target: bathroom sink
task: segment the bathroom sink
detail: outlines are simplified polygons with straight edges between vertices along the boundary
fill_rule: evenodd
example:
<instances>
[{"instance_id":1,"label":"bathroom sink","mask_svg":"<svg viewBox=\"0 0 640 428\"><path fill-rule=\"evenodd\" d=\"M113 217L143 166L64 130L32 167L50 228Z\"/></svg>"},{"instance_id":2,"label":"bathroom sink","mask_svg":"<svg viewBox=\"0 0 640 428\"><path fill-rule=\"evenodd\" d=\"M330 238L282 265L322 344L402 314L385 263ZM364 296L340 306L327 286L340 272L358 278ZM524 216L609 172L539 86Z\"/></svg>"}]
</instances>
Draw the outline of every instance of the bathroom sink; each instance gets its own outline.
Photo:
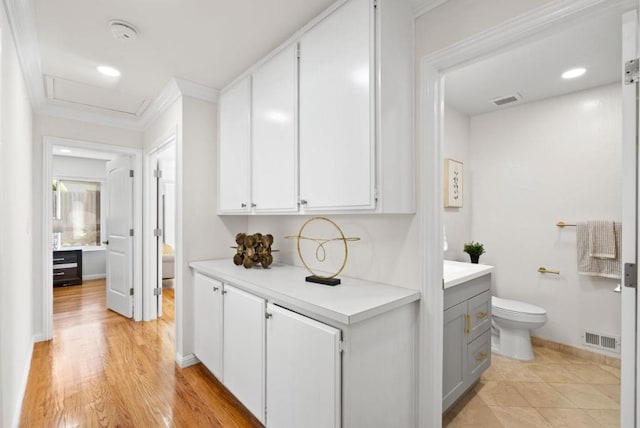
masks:
<instances>
[{"instance_id":1,"label":"bathroom sink","mask_svg":"<svg viewBox=\"0 0 640 428\"><path fill-rule=\"evenodd\" d=\"M480 264L472 264L472 263L444 260L443 267L444 289L460 284L487 274L493 272L494 268L493 266Z\"/></svg>"}]
</instances>

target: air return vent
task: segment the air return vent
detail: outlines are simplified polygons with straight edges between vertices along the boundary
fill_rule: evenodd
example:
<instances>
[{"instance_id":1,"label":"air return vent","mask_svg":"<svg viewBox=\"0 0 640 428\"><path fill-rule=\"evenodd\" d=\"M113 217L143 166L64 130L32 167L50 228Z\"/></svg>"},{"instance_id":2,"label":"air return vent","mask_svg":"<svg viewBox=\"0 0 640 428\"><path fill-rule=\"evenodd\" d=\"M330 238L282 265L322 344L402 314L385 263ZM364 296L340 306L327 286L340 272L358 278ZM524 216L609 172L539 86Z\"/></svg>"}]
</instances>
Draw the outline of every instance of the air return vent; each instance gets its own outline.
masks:
<instances>
[{"instance_id":1,"label":"air return vent","mask_svg":"<svg viewBox=\"0 0 640 428\"><path fill-rule=\"evenodd\" d=\"M496 98L491 101L495 104L495 105L500 106L511 103L516 102L522 99L521 95L517 93L514 94Z\"/></svg>"},{"instance_id":2,"label":"air return vent","mask_svg":"<svg viewBox=\"0 0 640 428\"><path fill-rule=\"evenodd\" d=\"M585 330L582 337L584 345L591 347L609 351L609 352L620 353L620 337L616 336L604 335L596 332L590 331Z\"/></svg>"}]
</instances>

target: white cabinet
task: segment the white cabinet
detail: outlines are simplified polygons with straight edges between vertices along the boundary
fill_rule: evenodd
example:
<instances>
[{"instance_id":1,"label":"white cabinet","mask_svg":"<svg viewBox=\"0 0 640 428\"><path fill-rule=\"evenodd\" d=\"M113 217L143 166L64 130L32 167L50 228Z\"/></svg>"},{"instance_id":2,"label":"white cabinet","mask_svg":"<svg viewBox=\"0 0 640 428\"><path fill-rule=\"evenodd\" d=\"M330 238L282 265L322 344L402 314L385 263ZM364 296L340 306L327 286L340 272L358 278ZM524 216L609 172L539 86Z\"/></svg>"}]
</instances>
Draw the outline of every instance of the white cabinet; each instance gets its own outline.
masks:
<instances>
[{"instance_id":1,"label":"white cabinet","mask_svg":"<svg viewBox=\"0 0 640 428\"><path fill-rule=\"evenodd\" d=\"M223 327L222 283L196 272L194 281L195 305L195 354L200 361L207 367L218 380L223 381L222 363Z\"/></svg>"},{"instance_id":2,"label":"white cabinet","mask_svg":"<svg viewBox=\"0 0 640 428\"><path fill-rule=\"evenodd\" d=\"M370 12L370 0L351 0L308 31L300 40L300 198L307 210L351 210L375 208L374 190L375 186L374 115L373 102L375 92L374 44L374 14Z\"/></svg>"},{"instance_id":3,"label":"white cabinet","mask_svg":"<svg viewBox=\"0 0 640 428\"><path fill-rule=\"evenodd\" d=\"M340 427L341 414L340 410L341 394L340 330L270 303L268 307L267 336L267 427L319 427Z\"/></svg>"},{"instance_id":4,"label":"white cabinet","mask_svg":"<svg viewBox=\"0 0 640 428\"><path fill-rule=\"evenodd\" d=\"M224 342L223 351L224 373L224 384L264 425L265 393L265 300L252 294L247 293L225 283L224 294Z\"/></svg>"},{"instance_id":5,"label":"white cabinet","mask_svg":"<svg viewBox=\"0 0 640 428\"><path fill-rule=\"evenodd\" d=\"M255 212L294 212L298 211L297 160L297 137L296 133L297 105L297 46L292 44L273 57L252 74L252 148L251 152L252 202Z\"/></svg>"},{"instance_id":6,"label":"white cabinet","mask_svg":"<svg viewBox=\"0 0 640 428\"><path fill-rule=\"evenodd\" d=\"M251 118L250 114L251 98L251 86L250 77L247 76L221 95L219 102L219 160L218 164L219 172L218 178L219 182L218 204L220 213L250 213L250 168Z\"/></svg>"}]
</instances>

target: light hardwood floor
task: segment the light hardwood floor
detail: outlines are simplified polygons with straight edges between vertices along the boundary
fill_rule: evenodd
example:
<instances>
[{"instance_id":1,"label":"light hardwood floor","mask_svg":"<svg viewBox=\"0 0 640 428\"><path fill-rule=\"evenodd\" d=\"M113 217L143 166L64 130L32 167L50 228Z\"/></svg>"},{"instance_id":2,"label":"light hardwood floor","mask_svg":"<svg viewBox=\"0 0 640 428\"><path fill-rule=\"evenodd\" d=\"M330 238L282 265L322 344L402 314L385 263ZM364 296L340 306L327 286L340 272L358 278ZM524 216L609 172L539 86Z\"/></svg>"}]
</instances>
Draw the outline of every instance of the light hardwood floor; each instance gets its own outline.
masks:
<instances>
[{"instance_id":1,"label":"light hardwood floor","mask_svg":"<svg viewBox=\"0 0 640 428\"><path fill-rule=\"evenodd\" d=\"M181 370L175 363L173 290L165 289L163 301L164 314L161 319L149 322L133 322L106 309L104 280L86 281L83 285L54 289L54 340L35 344L29 378L21 416L20 427L261 427L259 423L201 364Z\"/></svg>"}]
</instances>

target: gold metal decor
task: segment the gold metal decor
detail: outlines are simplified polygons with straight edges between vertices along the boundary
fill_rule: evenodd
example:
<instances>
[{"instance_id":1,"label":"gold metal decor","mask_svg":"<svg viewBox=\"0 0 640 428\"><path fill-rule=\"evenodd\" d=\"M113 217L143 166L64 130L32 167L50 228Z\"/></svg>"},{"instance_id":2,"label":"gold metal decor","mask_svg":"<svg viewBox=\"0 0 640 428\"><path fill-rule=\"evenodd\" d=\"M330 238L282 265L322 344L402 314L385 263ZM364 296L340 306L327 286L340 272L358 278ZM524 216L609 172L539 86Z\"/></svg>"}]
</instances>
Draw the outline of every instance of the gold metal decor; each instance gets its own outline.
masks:
<instances>
[{"instance_id":1,"label":"gold metal decor","mask_svg":"<svg viewBox=\"0 0 640 428\"><path fill-rule=\"evenodd\" d=\"M346 265L348 257L348 242L359 241L360 237L346 237L340 227L333 221L325 217L312 217L303 224L296 236L286 236L285 239L297 239L297 249L298 255L303 265L312 275L312 277L307 277L307 281L321 283L327 285L336 285L340 283L335 277L342 272ZM344 246L344 257L341 266L336 272L331 275L320 275L312 270L302 254L301 248L300 244L302 240L314 241L317 245L315 252L316 261L325 262L327 254L326 244L333 241L342 241ZM318 238L306 236L303 233L306 227L311 223L317 221L323 221L328 223L334 227L340 236L328 238Z\"/></svg>"},{"instance_id":2,"label":"gold metal decor","mask_svg":"<svg viewBox=\"0 0 640 428\"><path fill-rule=\"evenodd\" d=\"M244 233L238 233L235 238L237 246L230 247L236 249L236 253L233 258L234 264L243 266L248 269L260 263L263 268L267 268L272 264L273 260L272 252L279 251L270 249L275 239L271 234L262 235L260 232L252 235L248 235Z\"/></svg>"}]
</instances>

